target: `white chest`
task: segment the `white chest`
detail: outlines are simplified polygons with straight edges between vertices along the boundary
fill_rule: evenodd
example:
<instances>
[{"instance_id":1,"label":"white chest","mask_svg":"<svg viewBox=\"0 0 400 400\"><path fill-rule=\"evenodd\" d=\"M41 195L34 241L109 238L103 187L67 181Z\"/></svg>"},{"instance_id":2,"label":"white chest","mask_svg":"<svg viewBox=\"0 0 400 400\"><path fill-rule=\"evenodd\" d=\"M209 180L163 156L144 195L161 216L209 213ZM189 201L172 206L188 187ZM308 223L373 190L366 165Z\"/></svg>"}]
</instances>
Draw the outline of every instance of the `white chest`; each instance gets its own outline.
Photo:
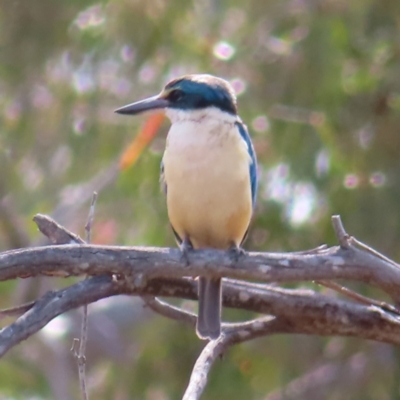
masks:
<instances>
[{"instance_id":1,"label":"white chest","mask_svg":"<svg viewBox=\"0 0 400 400\"><path fill-rule=\"evenodd\" d=\"M241 138L237 128L234 124L220 123L213 121L202 122L190 121L183 121L172 125L168 134L164 159L165 173L168 184L169 176L173 179L181 177L187 179L187 184L194 180L208 179L210 183L218 179L234 179L239 175L248 175L250 159L245 141Z\"/></svg>"}]
</instances>

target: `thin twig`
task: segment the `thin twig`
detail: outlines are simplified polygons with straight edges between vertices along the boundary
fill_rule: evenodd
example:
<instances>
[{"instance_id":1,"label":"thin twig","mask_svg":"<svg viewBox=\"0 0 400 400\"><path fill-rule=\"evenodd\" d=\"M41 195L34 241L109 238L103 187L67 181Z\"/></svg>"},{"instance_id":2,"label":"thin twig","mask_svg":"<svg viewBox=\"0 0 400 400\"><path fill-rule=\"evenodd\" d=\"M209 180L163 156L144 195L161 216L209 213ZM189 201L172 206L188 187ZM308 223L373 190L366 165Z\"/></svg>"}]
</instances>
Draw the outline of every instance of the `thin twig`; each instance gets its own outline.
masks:
<instances>
[{"instance_id":1,"label":"thin twig","mask_svg":"<svg viewBox=\"0 0 400 400\"><path fill-rule=\"evenodd\" d=\"M88 332L88 306L86 303L83 307L83 314L81 328L80 339L74 339L72 348L75 356L77 360L78 366L79 377L82 395L83 400L88 400L88 396L86 380L86 348ZM93 223L95 210L95 206L97 199L97 194L95 191L93 194L90 208L87 222L85 226L86 236L86 243L90 244L91 238L91 230ZM78 346L78 350L76 349Z\"/></svg>"},{"instance_id":2,"label":"thin twig","mask_svg":"<svg viewBox=\"0 0 400 400\"><path fill-rule=\"evenodd\" d=\"M328 246L325 244L324 244L312 249L300 251L290 253L292 254L301 255L308 255L324 253L325 251L329 250Z\"/></svg>"},{"instance_id":3,"label":"thin twig","mask_svg":"<svg viewBox=\"0 0 400 400\"><path fill-rule=\"evenodd\" d=\"M31 302L27 303L14 307L0 310L0 319L2 319L6 317L10 317L21 316L33 307L35 303L35 300Z\"/></svg>"},{"instance_id":4,"label":"thin twig","mask_svg":"<svg viewBox=\"0 0 400 400\"><path fill-rule=\"evenodd\" d=\"M356 301L361 304L369 306L375 306L380 308L383 310L391 312L395 314L400 315L400 310L394 306L382 301L375 300L355 292L348 288L331 281L320 280L316 280L315 283L325 287L329 288L350 298Z\"/></svg>"},{"instance_id":5,"label":"thin twig","mask_svg":"<svg viewBox=\"0 0 400 400\"><path fill-rule=\"evenodd\" d=\"M355 244L356 245L360 248L381 259L385 261L386 262L390 263L400 269L400 265L392 260L381 253L362 242L358 240L352 236L350 236L349 239L351 244Z\"/></svg>"},{"instance_id":6,"label":"thin twig","mask_svg":"<svg viewBox=\"0 0 400 400\"><path fill-rule=\"evenodd\" d=\"M98 192L93 192L93 194L90 208L87 222L85 226L86 234L86 243L90 244L91 242L91 230L93 223L94 218L95 208L96 203L98 194L96 193Z\"/></svg>"},{"instance_id":7,"label":"thin twig","mask_svg":"<svg viewBox=\"0 0 400 400\"><path fill-rule=\"evenodd\" d=\"M171 305L156 298L151 296L141 296L146 305L151 309L159 314L171 319L184 322L195 327L197 318L195 314L186 311L177 307Z\"/></svg>"},{"instance_id":8,"label":"thin twig","mask_svg":"<svg viewBox=\"0 0 400 400\"><path fill-rule=\"evenodd\" d=\"M340 215L333 215L331 218L332 224L339 243L342 248L347 249L350 247L349 239L350 237L345 230L342 222L341 219Z\"/></svg>"}]
</instances>

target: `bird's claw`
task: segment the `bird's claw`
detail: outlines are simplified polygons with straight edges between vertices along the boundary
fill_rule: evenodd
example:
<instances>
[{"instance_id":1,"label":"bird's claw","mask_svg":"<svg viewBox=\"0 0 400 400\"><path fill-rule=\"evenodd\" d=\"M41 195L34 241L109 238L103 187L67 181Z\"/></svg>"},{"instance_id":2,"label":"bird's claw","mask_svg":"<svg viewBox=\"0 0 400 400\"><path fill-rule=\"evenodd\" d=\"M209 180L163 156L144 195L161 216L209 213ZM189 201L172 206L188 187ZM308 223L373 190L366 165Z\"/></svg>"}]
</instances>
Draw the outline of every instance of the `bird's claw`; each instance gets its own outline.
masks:
<instances>
[{"instance_id":1,"label":"bird's claw","mask_svg":"<svg viewBox=\"0 0 400 400\"><path fill-rule=\"evenodd\" d=\"M184 239L181 244L180 249L181 247L181 260L187 265L185 266L189 266L190 262L189 258L189 254L193 249L193 247L191 243L188 239Z\"/></svg>"},{"instance_id":2,"label":"bird's claw","mask_svg":"<svg viewBox=\"0 0 400 400\"><path fill-rule=\"evenodd\" d=\"M246 253L245 250L240 247L236 246L237 245L232 245L228 250L229 257L230 257L233 262L238 262L242 256L243 257Z\"/></svg>"}]
</instances>

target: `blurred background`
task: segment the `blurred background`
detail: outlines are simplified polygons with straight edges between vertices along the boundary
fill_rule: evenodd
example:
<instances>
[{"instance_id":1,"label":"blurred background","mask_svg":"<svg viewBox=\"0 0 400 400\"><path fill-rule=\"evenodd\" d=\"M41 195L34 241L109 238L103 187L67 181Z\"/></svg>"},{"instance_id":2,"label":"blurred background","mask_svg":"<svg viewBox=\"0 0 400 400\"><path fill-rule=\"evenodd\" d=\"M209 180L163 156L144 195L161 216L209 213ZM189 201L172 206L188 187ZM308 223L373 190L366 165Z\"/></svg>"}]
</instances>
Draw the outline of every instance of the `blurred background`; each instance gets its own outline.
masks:
<instances>
[{"instance_id":1,"label":"blurred background","mask_svg":"<svg viewBox=\"0 0 400 400\"><path fill-rule=\"evenodd\" d=\"M147 117L128 118L113 114L113 109L158 92L168 80L186 73L211 73L229 80L237 92L240 115L250 129L260 164L260 189L254 223L245 247L250 250L273 251L296 251L336 242L330 222L331 214L340 214L348 232L394 259L400 260L398 207L400 196L400 2L396 0L302 0L262 1L112 0L106 1L0 0L0 250L46 244L31 219L35 213L47 213L74 232L83 234L93 190L99 193L91 242L101 244L175 246L168 223L164 198L159 188L159 167L169 123L165 120L155 139L132 167L121 170L118 166L121 155L142 127ZM234 347L213 368L204 399L400 399L400 351L390 346L355 339L281 336L261 339ZM203 345L192 329L148 312L136 298L120 297L91 304L87 361L90 398L164 400L181 398L193 364ZM13 349L0 361L0 399L80 399L77 369L69 348L79 331L80 315L78 311L57 318L38 334ZM74 280L38 278L0 284L0 308L10 307L36 298L48 290L72 284ZM387 300L380 291L353 283L352 288L370 296ZM253 315L226 310L226 320L246 319ZM185 307L196 310L196 304L186 302ZM1 327L13 320L0 320Z\"/></svg>"}]
</instances>

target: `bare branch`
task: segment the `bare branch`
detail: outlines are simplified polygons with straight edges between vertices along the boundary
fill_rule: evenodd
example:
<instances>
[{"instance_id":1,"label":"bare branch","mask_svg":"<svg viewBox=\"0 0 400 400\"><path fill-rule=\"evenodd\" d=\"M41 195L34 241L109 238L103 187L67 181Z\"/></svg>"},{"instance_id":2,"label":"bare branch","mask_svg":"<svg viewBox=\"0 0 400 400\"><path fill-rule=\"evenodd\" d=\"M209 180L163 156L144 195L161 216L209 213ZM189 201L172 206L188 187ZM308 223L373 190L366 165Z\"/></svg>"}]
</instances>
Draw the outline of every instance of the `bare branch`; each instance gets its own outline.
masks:
<instances>
[{"instance_id":1,"label":"bare branch","mask_svg":"<svg viewBox=\"0 0 400 400\"><path fill-rule=\"evenodd\" d=\"M25 308L3 311L18 314L22 311L27 311L12 324L0 331L0 357L12 347L36 332L58 315L72 309L113 295L126 294L142 296L149 307L159 314L194 326L196 316L159 300L155 296L197 300L197 282L193 278L199 275L223 277L223 306L247 310L267 315L254 320L238 323L222 323L222 336L216 341L207 344L195 365L184 399L199 399L207 381L207 375L216 359L233 344L276 333L297 333L330 336L334 335L351 336L400 345L400 322L399 311L392 305L362 296L328 280L343 279L367 283L379 287L396 301L400 301L400 270L399 265L376 252L359 246L358 242L348 236L338 216L332 218L341 247L329 247L323 246L307 251L291 253L249 253L234 263L226 252L214 250L198 250L189 254L189 266L183 261L178 249L163 249L84 245L82 240L50 219L37 216L36 221L53 242L74 243L61 245L8 251L0 254L0 281L37 275L68 276L94 276L67 288L47 294ZM285 289L265 284L269 282L290 282L294 281L317 281L344 294L357 302L331 298L310 290ZM243 282L236 279L262 282L264 284ZM90 216L87 225L90 233Z\"/></svg>"},{"instance_id":2,"label":"bare branch","mask_svg":"<svg viewBox=\"0 0 400 400\"><path fill-rule=\"evenodd\" d=\"M114 274L125 276L135 276L135 279L145 281L154 277L179 278L186 276L195 277L201 275L206 275L264 282L285 282L345 279L367 283L379 287L396 301L400 301L400 269L398 265L384 260L352 246L348 249L333 247L317 254L275 253L248 253L234 264L226 252L215 250L196 250L189 255L191 265L187 266L182 260L178 249L163 249L130 247L83 245L62 245L13 250L0 253L0 281L37 275L68 276Z\"/></svg>"},{"instance_id":3,"label":"bare branch","mask_svg":"<svg viewBox=\"0 0 400 400\"><path fill-rule=\"evenodd\" d=\"M4 328L0 332L0 356L6 353L13 346L35 333L46 325L50 321L62 313L107 296L110 291L110 284L111 278L104 276L85 280L62 290L49 292L35 302L32 308L10 325Z\"/></svg>"},{"instance_id":4,"label":"bare branch","mask_svg":"<svg viewBox=\"0 0 400 400\"><path fill-rule=\"evenodd\" d=\"M207 376L214 362L232 345L253 339L257 337L264 336L275 333L282 333L290 330L290 325L284 318L264 317L252 321L248 321L245 326L238 329L232 329L228 332L221 335L219 339L208 343L203 350L196 362L192 372L188 386L182 400L198 400L200 397L207 383Z\"/></svg>"},{"instance_id":5,"label":"bare branch","mask_svg":"<svg viewBox=\"0 0 400 400\"><path fill-rule=\"evenodd\" d=\"M159 314L171 319L184 322L188 324L193 327L196 325L196 321L197 317L195 314L191 313L169 304L151 296L141 296L147 306L151 309Z\"/></svg>"},{"instance_id":6,"label":"bare branch","mask_svg":"<svg viewBox=\"0 0 400 400\"><path fill-rule=\"evenodd\" d=\"M400 319L375 307L369 307L337 299L333 299L311 291L283 289L250 284L228 281L224 282L223 301L224 306L243 309L255 312L278 316L284 319L288 327L288 332L328 336L336 335L356 337L400 345ZM104 275L87 279L62 290L48 293L36 301L33 307L13 323L0 331L0 356L6 353L9 349L38 331L54 318L65 312L106 297L120 294L161 296L191 299L197 299L197 285L193 280L185 280L158 278L148 280L144 286L135 286L130 279L115 280L110 276Z\"/></svg>"}]
</instances>

